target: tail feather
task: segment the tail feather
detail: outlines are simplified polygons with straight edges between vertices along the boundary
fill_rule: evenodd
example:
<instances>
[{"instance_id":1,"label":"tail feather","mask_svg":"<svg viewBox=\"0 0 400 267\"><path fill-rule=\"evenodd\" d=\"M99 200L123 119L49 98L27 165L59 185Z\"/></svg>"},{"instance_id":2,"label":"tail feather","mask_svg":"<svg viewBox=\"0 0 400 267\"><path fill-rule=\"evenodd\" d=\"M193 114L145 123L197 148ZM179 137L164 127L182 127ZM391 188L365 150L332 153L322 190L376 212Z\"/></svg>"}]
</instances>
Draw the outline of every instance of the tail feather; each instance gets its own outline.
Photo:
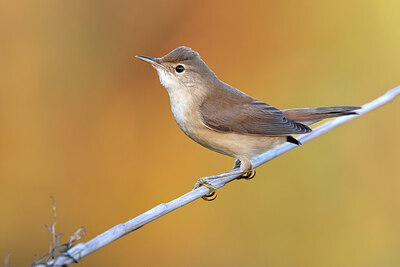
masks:
<instances>
[{"instance_id":1,"label":"tail feather","mask_svg":"<svg viewBox=\"0 0 400 267\"><path fill-rule=\"evenodd\" d=\"M351 115L355 115L358 113L354 110L360 109L360 107L350 106L339 106L335 107L323 107L313 108L293 109L283 110L285 117L297 122L304 124L308 126L313 124L324 119L332 118L342 116Z\"/></svg>"}]
</instances>

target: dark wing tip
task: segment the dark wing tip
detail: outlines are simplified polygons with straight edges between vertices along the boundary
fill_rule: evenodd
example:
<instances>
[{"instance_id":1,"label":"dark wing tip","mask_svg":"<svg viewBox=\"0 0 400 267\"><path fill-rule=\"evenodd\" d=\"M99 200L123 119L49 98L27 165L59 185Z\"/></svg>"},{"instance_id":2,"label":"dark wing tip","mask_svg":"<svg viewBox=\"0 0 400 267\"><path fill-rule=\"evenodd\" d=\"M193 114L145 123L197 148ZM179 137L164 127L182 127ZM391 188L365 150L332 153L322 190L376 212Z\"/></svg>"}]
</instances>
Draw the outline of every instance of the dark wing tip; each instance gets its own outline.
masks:
<instances>
[{"instance_id":1,"label":"dark wing tip","mask_svg":"<svg viewBox=\"0 0 400 267\"><path fill-rule=\"evenodd\" d=\"M306 125L300 123L296 123L300 128L303 133L308 133L312 131L312 129Z\"/></svg>"}]
</instances>

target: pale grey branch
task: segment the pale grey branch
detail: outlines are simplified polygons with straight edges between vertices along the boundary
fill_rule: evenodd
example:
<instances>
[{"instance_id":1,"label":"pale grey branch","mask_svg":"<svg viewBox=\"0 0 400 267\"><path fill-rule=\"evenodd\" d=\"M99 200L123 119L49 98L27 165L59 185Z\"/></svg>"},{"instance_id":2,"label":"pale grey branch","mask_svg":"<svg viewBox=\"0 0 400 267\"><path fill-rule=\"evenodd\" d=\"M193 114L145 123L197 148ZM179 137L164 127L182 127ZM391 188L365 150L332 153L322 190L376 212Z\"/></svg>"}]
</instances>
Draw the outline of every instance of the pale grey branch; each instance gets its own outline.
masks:
<instances>
[{"instance_id":1,"label":"pale grey branch","mask_svg":"<svg viewBox=\"0 0 400 267\"><path fill-rule=\"evenodd\" d=\"M55 259L50 261L46 264L36 265L37 266L64 266L76 262L91 253L129 233L136 230L145 225L195 200L196 200L209 193L209 189L203 186L187 193L182 196L167 203L163 203L128 221L115 226L89 241L85 243L80 243L68 250L66 254L60 256ZM317 127L309 134L302 135L299 139L303 144L331 130L344 123L354 119L371 111L389 102L400 94L400 85L385 94L369 103L363 105L361 109L356 112L360 115L353 115L337 118L327 122ZM261 155L253 161L253 166L257 167L293 149L298 146L286 143ZM221 188L227 183L237 178L242 174L238 171L231 171L224 174L225 177L220 179L211 181L210 184L216 188Z\"/></svg>"}]
</instances>

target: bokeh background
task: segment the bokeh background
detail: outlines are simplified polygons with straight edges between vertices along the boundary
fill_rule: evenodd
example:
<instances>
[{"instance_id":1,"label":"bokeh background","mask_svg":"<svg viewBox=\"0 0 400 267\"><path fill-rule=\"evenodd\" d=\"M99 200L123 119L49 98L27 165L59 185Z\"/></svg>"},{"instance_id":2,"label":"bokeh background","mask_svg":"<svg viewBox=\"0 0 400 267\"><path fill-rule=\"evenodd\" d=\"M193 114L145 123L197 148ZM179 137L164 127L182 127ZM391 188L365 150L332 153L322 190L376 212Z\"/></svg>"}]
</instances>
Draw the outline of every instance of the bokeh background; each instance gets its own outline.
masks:
<instances>
[{"instance_id":1,"label":"bokeh background","mask_svg":"<svg viewBox=\"0 0 400 267\"><path fill-rule=\"evenodd\" d=\"M87 229L86 241L115 225L133 217L160 203L168 201L190 190L197 178L226 171L232 167L233 159L209 151L190 140L177 127L170 110L168 95L150 66L134 58L137 54L160 57L182 44L194 48L222 80L261 100L280 108L308 107L338 105L362 105L400 84L400 1L395 1L160 1L0 0L0 259L9 253L11 266L28 266L35 256L47 253L50 236L44 226L52 221L50 195L55 197L58 214L57 231L64 234L63 242L81 225ZM398 99L392 103L341 127L259 168L257 177L250 182L238 181L219 191L219 199L210 203L199 200L156 221L83 259L80 266L400 266L400 103Z\"/></svg>"}]
</instances>

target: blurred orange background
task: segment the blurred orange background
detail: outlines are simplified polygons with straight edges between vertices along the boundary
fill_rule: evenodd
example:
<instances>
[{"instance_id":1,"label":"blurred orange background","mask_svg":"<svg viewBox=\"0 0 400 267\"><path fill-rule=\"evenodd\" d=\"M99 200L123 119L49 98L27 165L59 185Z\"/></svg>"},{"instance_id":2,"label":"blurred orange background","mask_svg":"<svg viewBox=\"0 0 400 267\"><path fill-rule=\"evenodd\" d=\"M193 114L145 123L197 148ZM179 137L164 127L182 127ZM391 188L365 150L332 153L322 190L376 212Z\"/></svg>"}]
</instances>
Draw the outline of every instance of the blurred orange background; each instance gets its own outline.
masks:
<instances>
[{"instance_id":1,"label":"blurred orange background","mask_svg":"<svg viewBox=\"0 0 400 267\"><path fill-rule=\"evenodd\" d=\"M11 266L27 266L39 255L47 253L50 236L44 226L52 220L50 195L55 197L58 215L57 231L64 233L63 242L82 224L87 230L85 242L115 225L128 220L160 203L171 200L192 189L197 178L230 170L234 160L210 151L193 142L180 131L171 115L167 91L160 85L156 72L148 65L134 58L137 54L159 57L184 44L197 51L220 79L256 98L280 108L344 105L361 105L372 100L400 83L400 1L242 1L80 1L6 0L0 2L0 213L0 259L9 253ZM199 200L160 219L79 261L82 266L400 266L400 137L400 104L398 100L345 125L259 168L257 177L250 182L238 181L219 191L219 199L210 203Z\"/></svg>"}]
</instances>

